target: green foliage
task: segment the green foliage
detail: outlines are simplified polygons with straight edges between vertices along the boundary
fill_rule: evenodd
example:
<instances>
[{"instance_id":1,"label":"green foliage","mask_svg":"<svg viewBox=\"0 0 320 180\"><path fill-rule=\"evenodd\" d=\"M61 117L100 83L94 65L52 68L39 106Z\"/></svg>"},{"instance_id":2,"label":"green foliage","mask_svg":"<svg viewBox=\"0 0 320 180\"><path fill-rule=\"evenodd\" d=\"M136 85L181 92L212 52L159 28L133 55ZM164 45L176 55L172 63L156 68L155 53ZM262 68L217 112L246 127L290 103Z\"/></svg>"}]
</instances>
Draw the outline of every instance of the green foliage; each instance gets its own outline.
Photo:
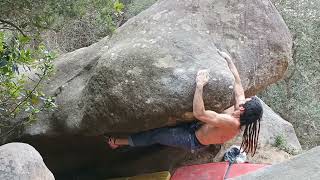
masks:
<instances>
[{"instance_id":1,"label":"green foliage","mask_svg":"<svg viewBox=\"0 0 320 180\"><path fill-rule=\"evenodd\" d=\"M277 137L276 135L274 146L278 148L283 150L284 149L285 149L287 144L286 140L282 135L278 135Z\"/></svg>"},{"instance_id":2,"label":"green foliage","mask_svg":"<svg viewBox=\"0 0 320 180\"><path fill-rule=\"evenodd\" d=\"M1 20L2 19L7 20L15 24L30 36L37 37L31 44L37 46L39 43L44 41L49 49L53 49L60 53L69 52L79 48L88 46L107 36L111 36L115 30L117 28L130 18L136 15L156 2L156 0L9 0L0 1ZM9 28L0 22L0 29L4 29Z\"/></svg>"},{"instance_id":3,"label":"green foliage","mask_svg":"<svg viewBox=\"0 0 320 180\"><path fill-rule=\"evenodd\" d=\"M158 0L132 0L127 6L125 13L126 19L128 19L132 17L137 15L138 14L142 11L146 9L155 3Z\"/></svg>"},{"instance_id":4,"label":"green foliage","mask_svg":"<svg viewBox=\"0 0 320 180\"><path fill-rule=\"evenodd\" d=\"M113 1L109 0L95 0L93 4L94 7L93 7L98 13L98 23L104 25L108 34L111 34L117 27L117 21L119 17L120 16L121 16L123 12L122 11L124 7L124 5L118 0Z\"/></svg>"},{"instance_id":5,"label":"green foliage","mask_svg":"<svg viewBox=\"0 0 320 180\"><path fill-rule=\"evenodd\" d=\"M4 46L4 41L3 43L4 39L4 35L3 32L0 32L0 53L2 53L4 49L3 44Z\"/></svg>"},{"instance_id":6,"label":"green foliage","mask_svg":"<svg viewBox=\"0 0 320 180\"><path fill-rule=\"evenodd\" d=\"M294 37L293 60L284 79L280 81L276 84L268 88L263 92L261 94L261 98L285 119L292 123L294 126L298 137L303 147L307 149L315 146L320 145L320 94L319 90L320 86L320 53L320 25L320 2L309 0L304 1L300 0L273 0L277 8L280 12Z\"/></svg>"},{"instance_id":7,"label":"green foliage","mask_svg":"<svg viewBox=\"0 0 320 180\"><path fill-rule=\"evenodd\" d=\"M12 130L18 126L30 123L36 120L36 115L42 111L52 109L56 106L54 102L54 98L47 96L41 92L40 84L53 70L52 60L54 59L54 55L48 52L42 44L35 49L28 48L30 38L23 36L14 36L8 39L5 38L5 33L0 32L0 45L1 47L0 56L0 127L1 137L7 135L6 132L12 132ZM36 72L33 78L27 75L32 68ZM26 84L28 78L35 83L29 88ZM12 122L12 120L16 118L21 118L24 119L17 124ZM6 131L2 128L9 128L9 131Z\"/></svg>"},{"instance_id":8,"label":"green foliage","mask_svg":"<svg viewBox=\"0 0 320 180\"><path fill-rule=\"evenodd\" d=\"M118 1L120 0L116 0L114 3L113 9L115 10L115 13L119 14L123 13L124 5L123 4Z\"/></svg>"},{"instance_id":9,"label":"green foliage","mask_svg":"<svg viewBox=\"0 0 320 180\"><path fill-rule=\"evenodd\" d=\"M283 135L279 135L275 137L275 141L273 145L273 146L279 148L277 149L282 150L292 155L296 155L300 153L300 152L293 150L295 149L290 149L288 146L287 141Z\"/></svg>"},{"instance_id":10,"label":"green foliage","mask_svg":"<svg viewBox=\"0 0 320 180\"><path fill-rule=\"evenodd\" d=\"M1 15L0 20L2 19L13 23L28 35L34 37L38 37L30 44L37 46L39 42L42 42L42 33L49 30L55 32L60 43L67 44L64 46L68 47L69 40L73 42L79 39L78 45L74 48L67 48L69 52L80 47L88 46L88 42L91 44L108 35L112 35L113 31L121 24L123 14L124 4L117 0L13 0L9 1L5 0L6 1L0 1L0 9ZM0 29L13 29L0 21ZM75 33L71 35L71 38L68 38L71 32L67 29L78 29ZM84 42L83 39L90 39ZM86 24L91 24L87 28ZM76 27L70 27L70 25L74 25ZM80 32L84 30L84 34ZM70 39L72 38L76 38L76 40ZM63 32L67 30L67 33ZM88 37L82 37L88 35ZM57 45L58 48L61 45Z\"/></svg>"}]
</instances>

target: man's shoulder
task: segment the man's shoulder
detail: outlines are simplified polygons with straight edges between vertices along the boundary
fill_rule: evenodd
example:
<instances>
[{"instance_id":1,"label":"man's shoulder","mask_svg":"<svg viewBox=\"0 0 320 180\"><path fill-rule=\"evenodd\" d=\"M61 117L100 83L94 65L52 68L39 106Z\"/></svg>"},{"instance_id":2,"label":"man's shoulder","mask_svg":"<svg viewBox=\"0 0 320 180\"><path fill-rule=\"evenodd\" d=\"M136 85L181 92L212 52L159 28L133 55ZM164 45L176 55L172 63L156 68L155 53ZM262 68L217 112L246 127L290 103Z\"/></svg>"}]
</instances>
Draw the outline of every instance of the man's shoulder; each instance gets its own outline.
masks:
<instances>
[{"instance_id":1,"label":"man's shoulder","mask_svg":"<svg viewBox=\"0 0 320 180\"><path fill-rule=\"evenodd\" d=\"M234 111L234 106L232 106L226 109L221 113L225 114L232 114Z\"/></svg>"},{"instance_id":2,"label":"man's shoulder","mask_svg":"<svg viewBox=\"0 0 320 180\"><path fill-rule=\"evenodd\" d=\"M239 118L237 118L229 114L219 114L217 117L218 120L222 125L224 127L226 126L228 128L232 128L239 127L240 123Z\"/></svg>"}]
</instances>

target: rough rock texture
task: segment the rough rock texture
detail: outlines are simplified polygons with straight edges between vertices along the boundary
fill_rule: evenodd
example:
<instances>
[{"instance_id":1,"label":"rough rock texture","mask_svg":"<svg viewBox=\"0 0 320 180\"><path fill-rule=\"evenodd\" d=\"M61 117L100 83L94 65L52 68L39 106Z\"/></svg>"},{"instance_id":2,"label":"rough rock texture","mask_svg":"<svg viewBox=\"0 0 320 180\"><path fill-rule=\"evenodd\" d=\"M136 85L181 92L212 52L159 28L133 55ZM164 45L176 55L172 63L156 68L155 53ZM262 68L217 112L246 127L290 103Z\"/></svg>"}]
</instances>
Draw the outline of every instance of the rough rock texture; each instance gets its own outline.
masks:
<instances>
[{"instance_id":1,"label":"rough rock texture","mask_svg":"<svg viewBox=\"0 0 320 180\"><path fill-rule=\"evenodd\" d=\"M264 111L261 123L257 152L254 157L248 156L248 161L255 163L277 163L285 160L291 157L287 152L292 154L296 154L302 152L301 146L298 140L293 127L291 123L288 122L283 119L261 100L260 100L263 106L263 111ZM220 151L215 158L217 160L222 159L224 152L231 146L235 144L240 146L242 139L242 132L241 134L223 145ZM275 145L275 140L277 136L281 136L284 140L282 149L286 151L284 152L274 147L270 147Z\"/></svg>"},{"instance_id":2,"label":"rough rock texture","mask_svg":"<svg viewBox=\"0 0 320 180\"><path fill-rule=\"evenodd\" d=\"M238 180L257 180L255 179L264 180L271 180L269 179L276 180L288 180L315 179L319 179L320 175L320 170L319 172L320 164L320 148L319 146L310 150L287 161L264 168L252 173L238 177L233 179Z\"/></svg>"},{"instance_id":3,"label":"rough rock texture","mask_svg":"<svg viewBox=\"0 0 320 180\"><path fill-rule=\"evenodd\" d=\"M209 69L210 75L209 83L204 90L205 107L219 112L232 104L234 79L225 62L216 52L217 47L231 54L240 73L247 95L252 95L282 77L290 61L292 40L289 32L283 20L269 0L236 1L206 0L160 0L156 3L120 27L110 39L106 38L96 44L67 54L59 58L56 62L56 73L47 83L46 94L55 95L58 108L55 112L48 114L41 114L40 119L37 123L27 128L26 133L31 137L24 137L26 141L31 142L44 154L50 168L54 167L53 171L66 176L66 179L79 179L78 174L89 174L89 177L101 173L101 177L107 177L123 175L132 175L139 170L143 172L173 168L187 153L167 148L162 149L143 148L139 150L126 148L115 151L106 150L102 137L95 137L104 133L120 135L167 125L170 116L180 117L185 111L192 111L192 102L195 85L195 76L199 69ZM128 174L124 174L128 169L132 169ZM157 160L151 160L155 156Z\"/></svg>"},{"instance_id":4,"label":"rough rock texture","mask_svg":"<svg viewBox=\"0 0 320 180\"><path fill-rule=\"evenodd\" d=\"M295 155L290 154L285 151L271 145L266 145L262 147L260 147L258 148L256 154L252 157L251 155L247 156L247 161L251 163L257 163L274 164L279 163L287 160L293 157Z\"/></svg>"},{"instance_id":5,"label":"rough rock texture","mask_svg":"<svg viewBox=\"0 0 320 180\"><path fill-rule=\"evenodd\" d=\"M261 124L261 127L259 139L261 146L269 144L271 145L275 144L275 139L276 141L277 136L281 136L285 140L284 144L289 151L294 152L299 152L302 150L298 139L295 132L293 125L289 122L283 119L268 106L261 100L260 100L263 106L263 110L264 112Z\"/></svg>"},{"instance_id":6,"label":"rough rock texture","mask_svg":"<svg viewBox=\"0 0 320 180\"><path fill-rule=\"evenodd\" d=\"M199 0L160 0L148 9L131 19L118 29L110 40L104 40L90 47L77 50L62 57L57 62L57 72L48 85L48 93L56 95L59 109L51 115L44 115L42 125L30 127L28 134L37 134L53 132L59 133L64 132L76 134L96 135L106 132L131 132L158 127L166 124L169 116L180 117L182 113L192 110L192 101L195 85L195 77L197 70L205 68L210 70L210 79L204 93L207 108L221 111L232 103L233 78L224 59L219 56L216 51L218 47L229 52L232 56L240 72L247 95L253 94L282 77L286 69L291 56L291 36L283 20L269 0L256 0L248 2L237 1L233 2L225 1Z\"/></svg>"},{"instance_id":7,"label":"rough rock texture","mask_svg":"<svg viewBox=\"0 0 320 180\"><path fill-rule=\"evenodd\" d=\"M0 179L3 180L53 180L55 179L53 175L50 171L45 165L41 156L33 147L27 144L19 143L11 143L0 146Z\"/></svg>"}]
</instances>

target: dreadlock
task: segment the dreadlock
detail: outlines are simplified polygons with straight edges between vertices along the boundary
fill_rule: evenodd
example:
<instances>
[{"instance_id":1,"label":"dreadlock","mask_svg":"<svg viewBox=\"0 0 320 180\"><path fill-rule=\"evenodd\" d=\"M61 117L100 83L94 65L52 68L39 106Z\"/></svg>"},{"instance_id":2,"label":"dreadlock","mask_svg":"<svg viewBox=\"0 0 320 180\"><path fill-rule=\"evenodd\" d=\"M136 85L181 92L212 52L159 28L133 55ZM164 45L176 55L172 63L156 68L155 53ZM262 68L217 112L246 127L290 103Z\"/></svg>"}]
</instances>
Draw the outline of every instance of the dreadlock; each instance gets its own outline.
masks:
<instances>
[{"instance_id":1,"label":"dreadlock","mask_svg":"<svg viewBox=\"0 0 320 180\"><path fill-rule=\"evenodd\" d=\"M243 135L242 141L240 149L244 148L243 149L243 152L250 153L248 152L252 153L253 157L255 153L257 148L260 129L260 122L262 117L263 111L261 103L259 99L255 96L253 96L250 101L247 101L244 105L243 103L244 110L245 108L244 113L240 115L240 126L244 126L245 124L245 129Z\"/></svg>"}]
</instances>

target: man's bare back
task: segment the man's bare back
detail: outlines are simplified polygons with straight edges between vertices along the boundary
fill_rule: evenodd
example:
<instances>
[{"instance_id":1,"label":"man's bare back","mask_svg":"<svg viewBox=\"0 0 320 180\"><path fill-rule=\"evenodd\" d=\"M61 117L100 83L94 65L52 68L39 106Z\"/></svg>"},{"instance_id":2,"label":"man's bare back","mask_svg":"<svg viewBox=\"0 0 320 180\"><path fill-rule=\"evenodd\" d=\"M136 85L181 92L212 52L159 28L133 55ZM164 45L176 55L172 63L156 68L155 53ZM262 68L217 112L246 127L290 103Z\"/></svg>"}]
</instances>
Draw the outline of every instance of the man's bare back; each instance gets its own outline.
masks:
<instances>
[{"instance_id":1,"label":"man's bare back","mask_svg":"<svg viewBox=\"0 0 320 180\"><path fill-rule=\"evenodd\" d=\"M205 145L216 144L222 144L231 139L240 133L240 125L239 118L236 118L232 116L232 112L231 114L229 114L231 109L233 111L234 107L232 107L224 111L226 118L228 118L233 119L231 120L236 122L234 124L233 122L230 126L222 127L215 127L212 125L206 123L201 126L195 133L197 138L200 142L200 143Z\"/></svg>"},{"instance_id":2,"label":"man's bare back","mask_svg":"<svg viewBox=\"0 0 320 180\"><path fill-rule=\"evenodd\" d=\"M217 144L222 144L236 136L238 133L239 135L239 128L227 128L225 129L214 127L213 126L208 124L204 124L201 128L196 131L196 136L200 143L204 145Z\"/></svg>"}]
</instances>

